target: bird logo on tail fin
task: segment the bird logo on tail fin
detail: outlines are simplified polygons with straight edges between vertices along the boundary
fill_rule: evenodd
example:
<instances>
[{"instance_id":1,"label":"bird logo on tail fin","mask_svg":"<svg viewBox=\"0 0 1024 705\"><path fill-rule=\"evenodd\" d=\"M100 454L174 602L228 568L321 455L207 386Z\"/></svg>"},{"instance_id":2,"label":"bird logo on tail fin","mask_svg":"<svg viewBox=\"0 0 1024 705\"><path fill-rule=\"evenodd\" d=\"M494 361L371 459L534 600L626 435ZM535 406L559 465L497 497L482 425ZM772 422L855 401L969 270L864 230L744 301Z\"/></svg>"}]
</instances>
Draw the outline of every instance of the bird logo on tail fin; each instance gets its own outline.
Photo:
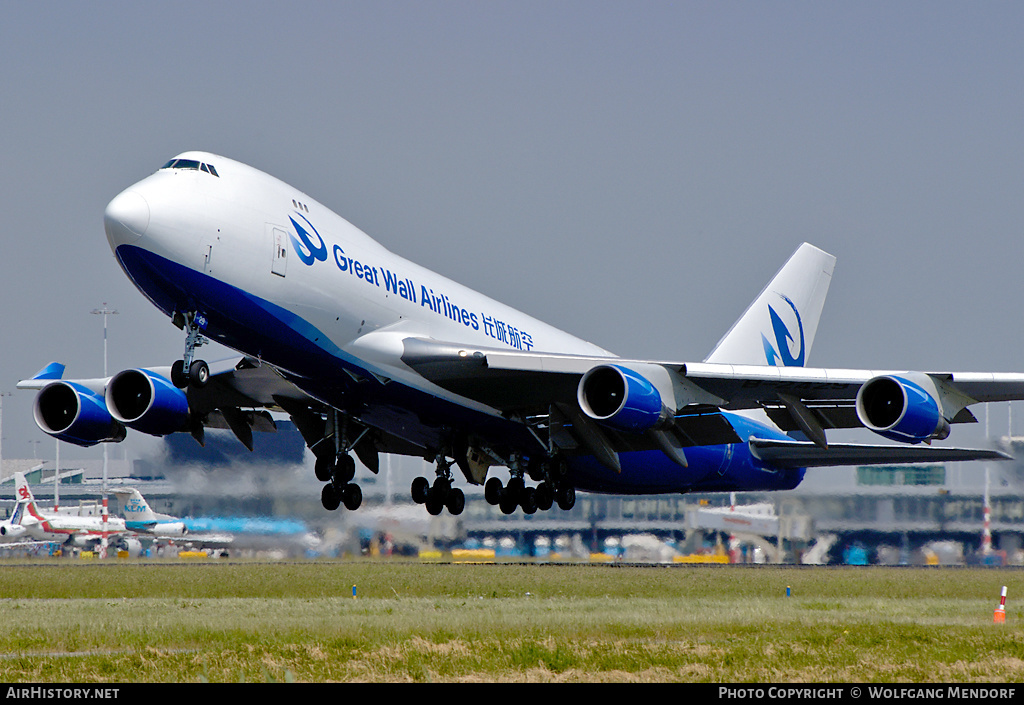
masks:
<instances>
[{"instance_id":1,"label":"bird logo on tail fin","mask_svg":"<svg viewBox=\"0 0 1024 705\"><path fill-rule=\"evenodd\" d=\"M762 334L762 342L766 359L769 365L778 366L780 362L784 366L803 366L805 358L805 341L802 321L798 310L793 302L787 296L779 295L791 308L795 317L799 338L798 355L793 355L791 348L791 342L796 340L778 312L769 303L768 308L775 340L774 345L763 332Z\"/></svg>"}]
</instances>

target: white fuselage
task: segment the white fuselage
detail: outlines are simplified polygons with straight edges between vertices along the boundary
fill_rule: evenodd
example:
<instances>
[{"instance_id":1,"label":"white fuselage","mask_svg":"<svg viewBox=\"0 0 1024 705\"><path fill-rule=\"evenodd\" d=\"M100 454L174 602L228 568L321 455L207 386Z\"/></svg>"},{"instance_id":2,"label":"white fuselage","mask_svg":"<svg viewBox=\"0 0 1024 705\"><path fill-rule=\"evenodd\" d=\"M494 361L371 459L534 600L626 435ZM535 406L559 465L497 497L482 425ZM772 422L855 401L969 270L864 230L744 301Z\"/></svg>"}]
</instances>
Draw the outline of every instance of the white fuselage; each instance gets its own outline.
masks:
<instances>
[{"instance_id":1,"label":"white fuselage","mask_svg":"<svg viewBox=\"0 0 1024 705\"><path fill-rule=\"evenodd\" d=\"M207 153L189 152L178 157L215 165L218 176L196 169L163 169L127 189L110 203L106 214L108 239L114 251L128 245L212 278L261 301L281 307L299 322L310 343L332 354L357 361L369 371L444 398L454 396L428 382L400 362L402 337L415 336L476 346L612 357L608 351L557 329L390 252L322 204L273 177L240 163ZM272 350L262 350L255 335L250 342L226 338L214 332L211 337L301 376L305 370L295 368L296 359L274 359ZM458 403L486 412L483 406L462 398Z\"/></svg>"}]
</instances>

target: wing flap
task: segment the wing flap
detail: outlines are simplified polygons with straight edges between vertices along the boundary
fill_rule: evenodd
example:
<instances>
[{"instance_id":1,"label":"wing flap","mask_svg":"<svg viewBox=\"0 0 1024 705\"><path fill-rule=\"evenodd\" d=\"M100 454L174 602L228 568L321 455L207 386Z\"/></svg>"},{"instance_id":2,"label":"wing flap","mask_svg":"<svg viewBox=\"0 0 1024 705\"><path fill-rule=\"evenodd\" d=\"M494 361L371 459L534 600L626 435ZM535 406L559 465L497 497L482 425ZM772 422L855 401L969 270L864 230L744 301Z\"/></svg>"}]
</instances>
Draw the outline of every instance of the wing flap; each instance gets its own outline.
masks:
<instances>
[{"instance_id":1,"label":"wing flap","mask_svg":"<svg viewBox=\"0 0 1024 705\"><path fill-rule=\"evenodd\" d=\"M873 445L851 444L830 444L826 450L812 442L751 438L748 442L753 455L766 463L781 468L820 467L859 465L929 463L973 460L1012 460L1008 454L995 450L924 446Z\"/></svg>"}]
</instances>

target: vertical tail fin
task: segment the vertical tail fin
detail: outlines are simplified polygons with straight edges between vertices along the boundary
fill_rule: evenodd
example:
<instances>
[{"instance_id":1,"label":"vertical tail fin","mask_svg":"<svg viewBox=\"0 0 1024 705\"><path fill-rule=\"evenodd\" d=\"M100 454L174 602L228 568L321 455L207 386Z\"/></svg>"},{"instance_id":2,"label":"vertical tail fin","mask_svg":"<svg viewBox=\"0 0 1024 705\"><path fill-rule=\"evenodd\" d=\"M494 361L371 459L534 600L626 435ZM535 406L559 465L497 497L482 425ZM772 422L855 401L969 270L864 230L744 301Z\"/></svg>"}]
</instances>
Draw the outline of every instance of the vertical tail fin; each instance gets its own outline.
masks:
<instances>
[{"instance_id":1,"label":"vertical tail fin","mask_svg":"<svg viewBox=\"0 0 1024 705\"><path fill-rule=\"evenodd\" d=\"M122 513L126 521L131 522L151 523L159 521L163 518L153 511L142 494L136 488L128 488L114 491L122 506Z\"/></svg>"},{"instance_id":2,"label":"vertical tail fin","mask_svg":"<svg viewBox=\"0 0 1024 705\"><path fill-rule=\"evenodd\" d=\"M761 365L804 366L814 339L835 264L835 257L805 242L796 251L716 346L705 361L715 363Z\"/></svg>"},{"instance_id":3,"label":"vertical tail fin","mask_svg":"<svg viewBox=\"0 0 1024 705\"><path fill-rule=\"evenodd\" d=\"M37 507L28 482L24 474L20 472L14 473L15 483L15 498L18 503L24 506L25 513L32 518L32 522L40 520L40 513ZM24 513L19 519L20 524L25 522Z\"/></svg>"},{"instance_id":4,"label":"vertical tail fin","mask_svg":"<svg viewBox=\"0 0 1024 705\"><path fill-rule=\"evenodd\" d=\"M15 508L9 519L9 524L12 526L20 526L23 518L26 502L20 501L16 503Z\"/></svg>"},{"instance_id":5,"label":"vertical tail fin","mask_svg":"<svg viewBox=\"0 0 1024 705\"><path fill-rule=\"evenodd\" d=\"M34 502L34 497L32 493L28 482L24 474L20 472L14 472L16 501L23 501Z\"/></svg>"}]
</instances>

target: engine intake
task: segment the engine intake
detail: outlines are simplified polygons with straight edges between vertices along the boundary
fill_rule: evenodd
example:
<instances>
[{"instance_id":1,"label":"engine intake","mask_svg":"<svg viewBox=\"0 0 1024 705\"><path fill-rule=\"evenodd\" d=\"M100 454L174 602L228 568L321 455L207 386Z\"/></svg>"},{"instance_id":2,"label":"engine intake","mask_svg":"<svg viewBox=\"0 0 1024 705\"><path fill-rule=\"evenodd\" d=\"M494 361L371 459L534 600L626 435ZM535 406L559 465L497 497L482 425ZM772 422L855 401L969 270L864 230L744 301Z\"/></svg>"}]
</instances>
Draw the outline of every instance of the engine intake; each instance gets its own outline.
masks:
<instances>
[{"instance_id":1,"label":"engine intake","mask_svg":"<svg viewBox=\"0 0 1024 705\"><path fill-rule=\"evenodd\" d=\"M47 434L64 441L86 447L102 442L121 442L126 436L125 427L111 416L101 396L83 386L73 382L59 381L45 386L37 395L34 405L34 418L38 427Z\"/></svg>"},{"instance_id":2,"label":"engine intake","mask_svg":"<svg viewBox=\"0 0 1024 705\"><path fill-rule=\"evenodd\" d=\"M856 402L856 412L861 422L869 429L887 438L903 442L914 443L949 437L950 429L948 421L943 417L935 396L919 384L898 376L880 376L872 379L865 383L858 392Z\"/></svg>"},{"instance_id":3,"label":"engine intake","mask_svg":"<svg viewBox=\"0 0 1024 705\"><path fill-rule=\"evenodd\" d=\"M182 430L186 426L189 408L186 393L174 386L170 380L147 370L134 369L121 372L114 376L107 385L105 396L106 404L113 418L131 428L153 435L161 436Z\"/></svg>"},{"instance_id":4,"label":"engine intake","mask_svg":"<svg viewBox=\"0 0 1024 705\"><path fill-rule=\"evenodd\" d=\"M581 409L590 418L616 429L639 433L658 426L671 417L671 413L664 405L658 391L649 380L632 370L616 365L603 365L591 369L582 378L578 387L577 397Z\"/></svg>"}]
</instances>

